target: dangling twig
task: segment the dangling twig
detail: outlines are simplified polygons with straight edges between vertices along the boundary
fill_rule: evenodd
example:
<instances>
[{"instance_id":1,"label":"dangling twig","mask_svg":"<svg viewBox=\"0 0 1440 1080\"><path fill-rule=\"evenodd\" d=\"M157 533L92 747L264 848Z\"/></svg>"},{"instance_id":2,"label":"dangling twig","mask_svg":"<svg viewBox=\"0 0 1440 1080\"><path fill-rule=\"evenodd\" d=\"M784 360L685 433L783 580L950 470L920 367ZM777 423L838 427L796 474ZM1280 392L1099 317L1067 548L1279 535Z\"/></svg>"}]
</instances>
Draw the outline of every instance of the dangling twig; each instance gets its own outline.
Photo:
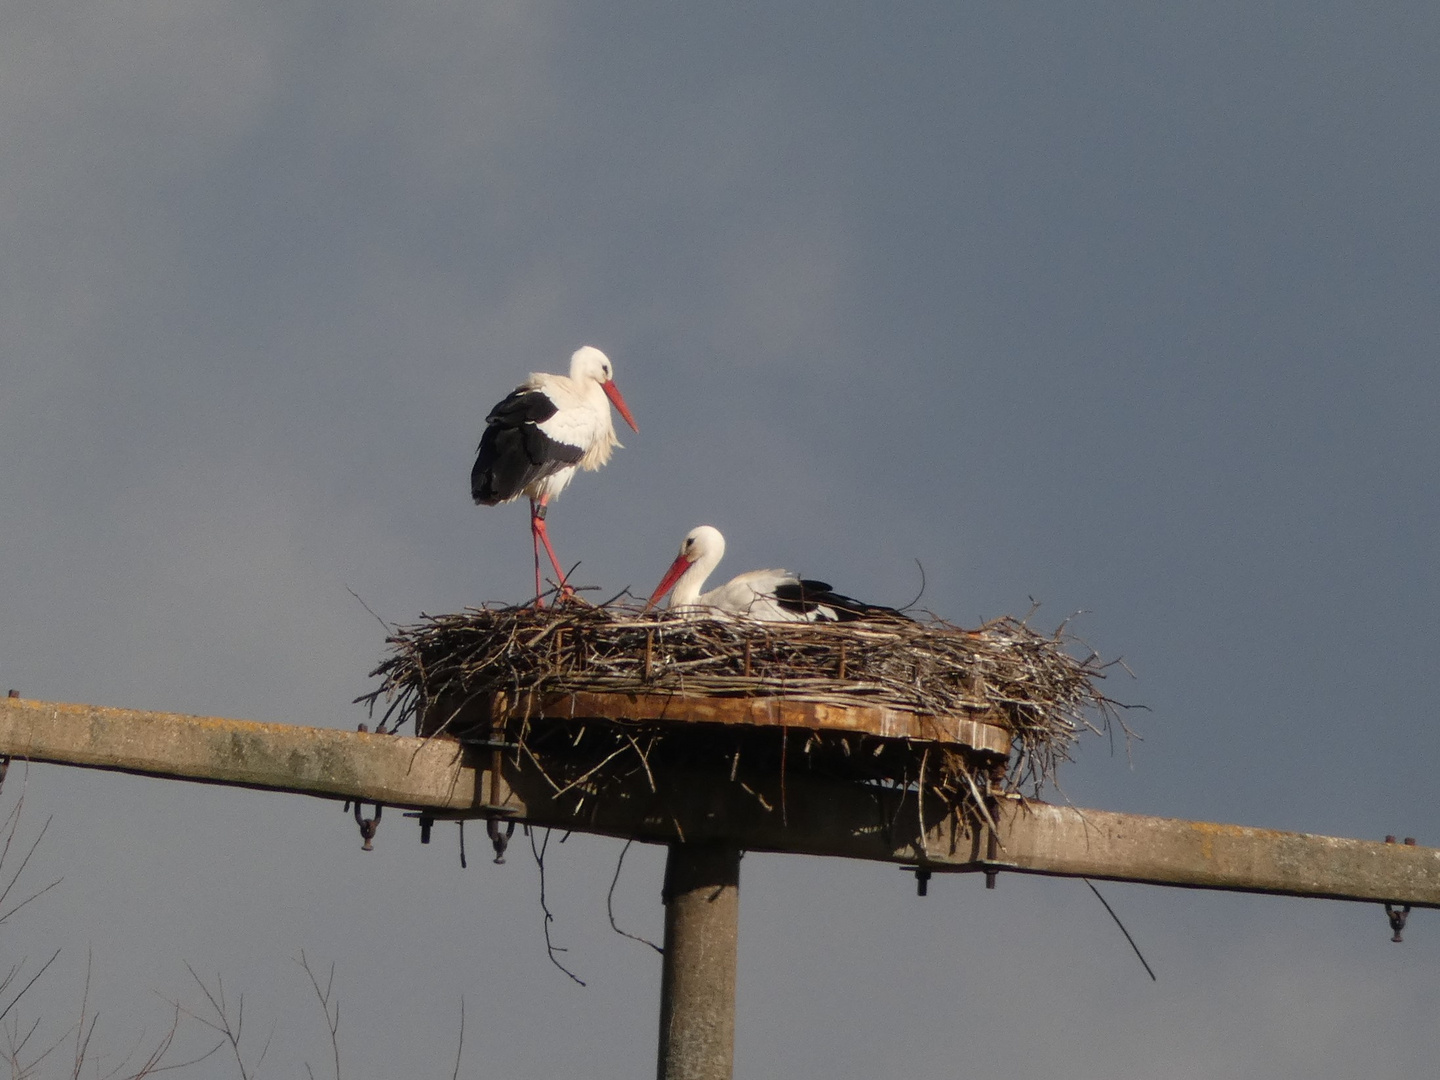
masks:
<instances>
[{"instance_id":1,"label":"dangling twig","mask_svg":"<svg viewBox=\"0 0 1440 1080\"><path fill-rule=\"evenodd\" d=\"M1081 878L1097 897L1120 929L1138 958L1153 981L1158 981L1156 976L1126 928L1104 897L1088 878Z\"/></svg>"},{"instance_id":2,"label":"dangling twig","mask_svg":"<svg viewBox=\"0 0 1440 1080\"><path fill-rule=\"evenodd\" d=\"M533 829L529 831L530 844L540 876L540 902L544 916L543 927L547 953L551 962L572 980L583 987L587 984L567 968L558 960L557 953L563 953L569 950L554 945L550 934L550 924L554 921L554 917L548 907L546 895L544 855L549 841L551 830L546 829L544 841L537 846Z\"/></svg>"},{"instance_id":3,"label":"dangling twig","mask_svg":"<svg viewBox=\"0 0 1440 1080\"><path fill-rule=\"evenodd\" d=\"M619 878L624 859L634 841L630 839L625 844L621 851L607 896L607 911L612 929L619 935L644 944L663 955L663 948L646 938L623 930L619 927L616 921L613 908L613 897Z\"/></svg>"}]
</instances>

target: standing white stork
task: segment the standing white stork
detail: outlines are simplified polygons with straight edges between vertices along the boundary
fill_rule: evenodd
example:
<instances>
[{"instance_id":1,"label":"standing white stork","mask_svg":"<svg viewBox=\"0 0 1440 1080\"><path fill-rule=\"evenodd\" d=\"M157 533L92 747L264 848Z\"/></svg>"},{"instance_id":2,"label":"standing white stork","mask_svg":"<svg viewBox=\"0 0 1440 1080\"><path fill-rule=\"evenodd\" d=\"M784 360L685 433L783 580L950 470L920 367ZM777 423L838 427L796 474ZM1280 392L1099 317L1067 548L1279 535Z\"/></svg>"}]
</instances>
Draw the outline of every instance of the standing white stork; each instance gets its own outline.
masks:
<instances>
[{"instance_id":1,"label":"standing white stork","mask_svg":"<svg viewBox=\"0 0 1440 1080\"><path fill-rule=\"evenodd\" d=\"M725 541L719 530L706 524L692 529L681 542L679 553L646 604L647 610L673 588L668 608L695 617L743 615L756 620L793 622L848 621L879 617L903 617L896 609L870 604L833 592L829 583L799 578L784 569L755 570L738 575L718 588L702 593L700 588L724 556Z\"/></svg>"},{"instance_id":2,"label":"standing white stork","mask_svg":"<svg viewBox=\"0 0 1440 1080\"><path fill-rule=\"evenodd\" d=\"M536 372L490 411L471 474L472 496L476 504L493 505L513 500L523 494L529 498L535 561L537 605L542 589L539 552L542 542L555 570L560 588L565 591L565 575L551 545L545 523L547 504L567 486L578 467L593 471L607 463L618 443L609 409L612 403L629 426L638 433L638 427L613 380L612 362L601 350L585 345L572 354L569 377Z\"/></svg>"}]
</instances>

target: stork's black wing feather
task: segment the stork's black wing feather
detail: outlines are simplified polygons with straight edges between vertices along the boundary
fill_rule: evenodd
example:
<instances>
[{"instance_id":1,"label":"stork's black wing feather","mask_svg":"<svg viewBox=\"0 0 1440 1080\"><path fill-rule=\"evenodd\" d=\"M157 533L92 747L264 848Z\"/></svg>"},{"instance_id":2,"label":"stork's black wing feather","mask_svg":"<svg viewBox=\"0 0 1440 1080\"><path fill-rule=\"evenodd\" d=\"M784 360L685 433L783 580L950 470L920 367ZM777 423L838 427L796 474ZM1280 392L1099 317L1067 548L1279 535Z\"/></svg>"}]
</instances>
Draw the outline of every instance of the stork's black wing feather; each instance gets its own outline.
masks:
<instances>
[{"instance_id":1,"label":"stork's black wing feather","mask_svg":"<svg viewBox=\"0 0 1440 1080\"><path fill-rule=\"evenodd\" d=\"M486 419L487 426L498 425L509 427L517 427L527 423L538 423L550 419L558 410L555 402L542 391L522 387L515 390L492 408Z\"/></svg>"},{"instance_id":2,"label":"stork's black wing feather","mask_svg":"<svg viewBox=\"0 0 1440 1080\"><path fill-rule=\"evenodd\" d=\"M801 579L795 582L783 583L775 588L774 594L781 607L799 613L815 613L819 621L853 621L882 618L906 618L898 609L872 604L834 592L828 583L812 579Z\"/></svg>"},{"instance_id":3,"label":"stork's black wing feather","mask_svg":"<svg viewBox=\"0 0 1440 1080\"><path fill-rule=\"evenodd\" d=\"M481 438L471 476L472 497L477 504L493 505L517 497L530 484L578 462L583 456L583 449L551 439L538 425L556 414L557 406L545 393L521 387L509 395L492 409L486 420L487 426Z\"/></svg>"}]
</instances>

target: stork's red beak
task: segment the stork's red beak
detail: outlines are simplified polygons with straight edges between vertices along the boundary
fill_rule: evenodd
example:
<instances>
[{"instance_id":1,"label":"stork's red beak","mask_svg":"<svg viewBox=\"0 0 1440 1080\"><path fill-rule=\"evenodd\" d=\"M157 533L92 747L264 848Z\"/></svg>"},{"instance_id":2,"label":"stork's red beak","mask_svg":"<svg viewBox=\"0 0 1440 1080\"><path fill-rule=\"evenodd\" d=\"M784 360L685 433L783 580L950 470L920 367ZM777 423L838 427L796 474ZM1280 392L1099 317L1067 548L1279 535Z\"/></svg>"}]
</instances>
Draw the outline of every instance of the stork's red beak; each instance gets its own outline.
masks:
<instances>
[{"instance_id":1,"label":"stork's red beak","mask_svg":"<svg viewBox=\"0 0 1440 1080\"><path fill-rule=\"evenodd\" d=\"M607 380L601 384L606 395L625 421L638 434L638 426L634 420L627 405L613 380Z\"/></svg>"},{"instance_id":2,"label":"stork's red beak","mask_svg":"<svg viewBox=\"0 0 1440 1080\"><path fill-rule=\"evenodd\" d=\"M691 563L682 552L674 561L659 584L646 603L644 610L648 611L652 607L667 593L672 589L678 580L689 567Z\"/></svg>"}]
</instances>

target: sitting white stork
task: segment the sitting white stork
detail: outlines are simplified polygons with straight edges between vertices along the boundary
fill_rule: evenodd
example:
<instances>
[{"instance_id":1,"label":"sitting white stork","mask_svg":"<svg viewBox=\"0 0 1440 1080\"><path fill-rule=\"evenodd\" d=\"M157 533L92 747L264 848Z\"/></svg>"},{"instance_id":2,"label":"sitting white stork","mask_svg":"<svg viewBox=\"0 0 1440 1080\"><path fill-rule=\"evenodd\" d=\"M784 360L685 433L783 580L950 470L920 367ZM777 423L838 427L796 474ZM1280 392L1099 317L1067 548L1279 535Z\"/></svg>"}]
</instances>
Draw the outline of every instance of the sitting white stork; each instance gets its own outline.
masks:
<instances>
[{"instance_id":1,"label":"sitting white stork","mask_svg":"<svg viewBox=\"0 0 1440 1080\"><path fill-rule=\"evenodd\" d=\"M585 345L572 355L569 377L536 372L490 411L471 474L472 496L476 504L493 505L513 500L523 494L529 498L535 561L537 605L542 591L539 550L542 542L553 565L561 591L566 590L565 575L551 545L545 523L547 504L567 486L578 467L593 471L607 463L614 448L619 447L609 411L612 403L629 426L638 433L638 427L613 380L613 364L601 350Z\"/></svg>"},{"instance_id":2,"label":"sitting white stork","mask_svg":"<svg viewBox=\"0 0 1440 1080\"><path fill-rule=\"evenodd\" d=\"M869 618L904 617L896 609L870 604L833 592L829 583L808 579L802 579L783 569L769 569L746 572L707 592L700 591L707 578L724 556L725 540L719 530L706 524L692 529L681 543L679 553L646 604L647 610L673 588L668 608L693 618L739 616L764 621L806 622L829 621L851 621Z\"/></svg>"}]
</instances>

